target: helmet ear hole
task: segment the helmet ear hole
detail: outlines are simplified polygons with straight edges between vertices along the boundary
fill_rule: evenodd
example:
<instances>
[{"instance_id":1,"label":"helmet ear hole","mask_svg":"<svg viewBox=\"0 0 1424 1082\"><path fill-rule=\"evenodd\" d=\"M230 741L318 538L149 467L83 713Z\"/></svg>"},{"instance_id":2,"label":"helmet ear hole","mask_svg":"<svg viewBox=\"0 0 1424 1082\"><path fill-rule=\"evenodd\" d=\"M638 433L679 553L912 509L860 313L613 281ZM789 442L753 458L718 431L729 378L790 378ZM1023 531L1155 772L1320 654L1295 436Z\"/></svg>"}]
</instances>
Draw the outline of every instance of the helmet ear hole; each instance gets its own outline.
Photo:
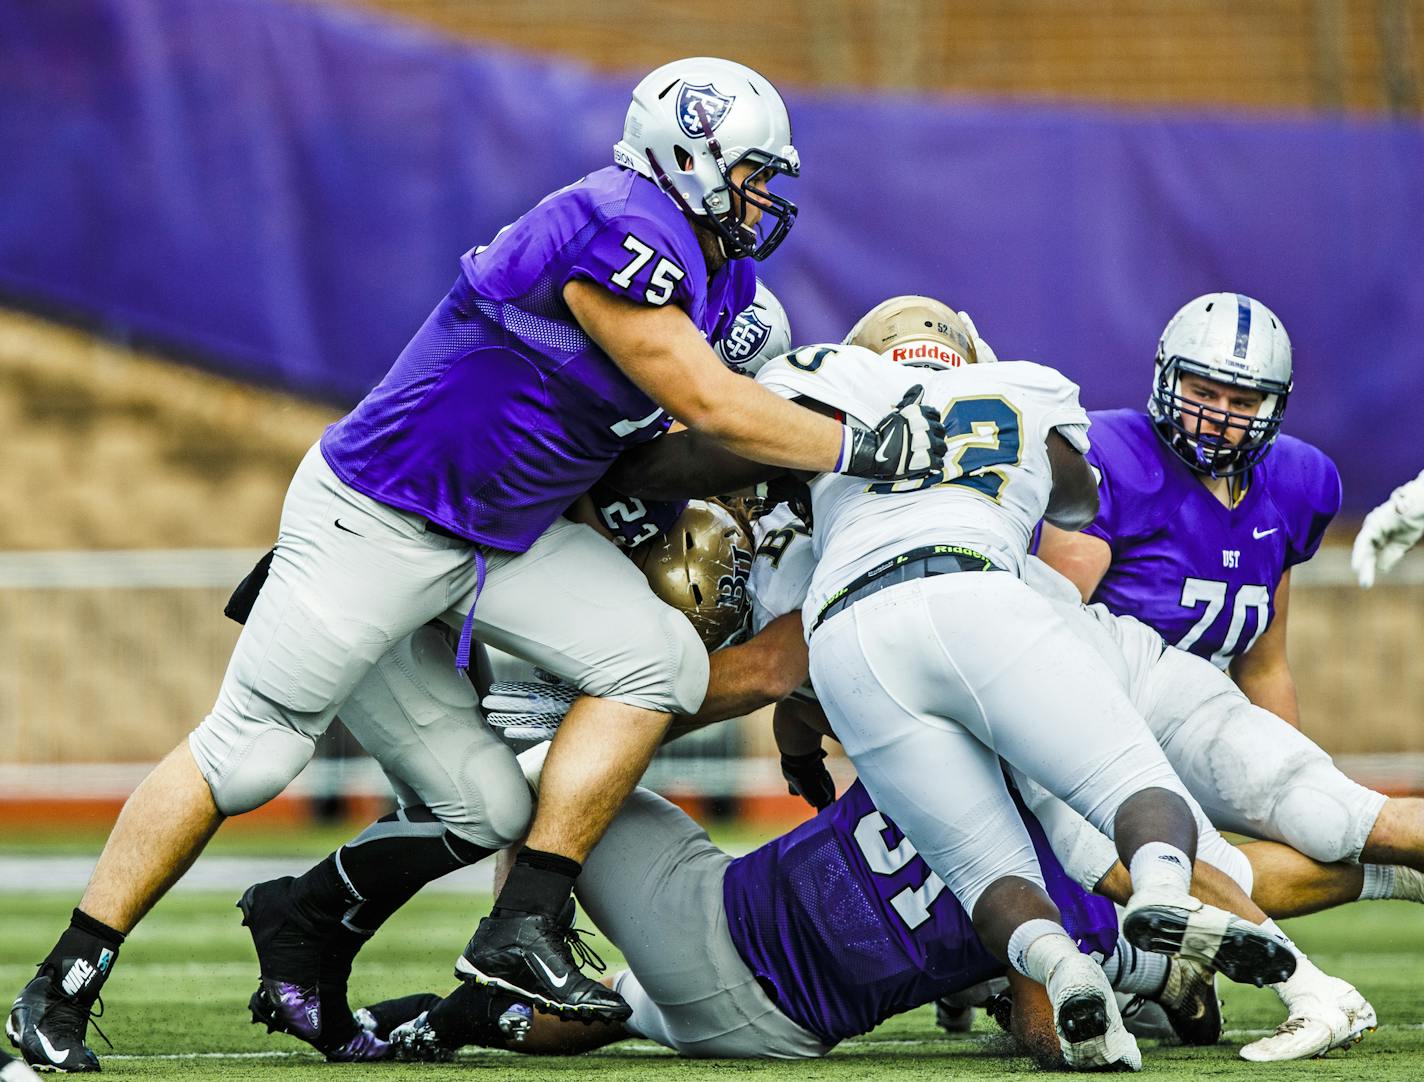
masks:
<instances>
[{"instance_id":1,"label":"helmet ear hole","mask_svg":"<svg viewBox=\"0 0 1424 1082\"><path fill-rule=\"evenodd\" d=\"M698 584L692 583L690 587L695 603L699 607L701 607L703 603L703 599L701 590Z\"/></svg>"},{"instance_id":2,"label":"helmet ear hole","mask_svg":"<svg viewBox=\"0 0 1424 1082\"><path fill-rule=\"evenodd\" d=\"M694 161L694 157L687 149L680 145L674 146L674 156L677 167L680 171L686 172L692 169Z\"/></svg>"}]
</instances>

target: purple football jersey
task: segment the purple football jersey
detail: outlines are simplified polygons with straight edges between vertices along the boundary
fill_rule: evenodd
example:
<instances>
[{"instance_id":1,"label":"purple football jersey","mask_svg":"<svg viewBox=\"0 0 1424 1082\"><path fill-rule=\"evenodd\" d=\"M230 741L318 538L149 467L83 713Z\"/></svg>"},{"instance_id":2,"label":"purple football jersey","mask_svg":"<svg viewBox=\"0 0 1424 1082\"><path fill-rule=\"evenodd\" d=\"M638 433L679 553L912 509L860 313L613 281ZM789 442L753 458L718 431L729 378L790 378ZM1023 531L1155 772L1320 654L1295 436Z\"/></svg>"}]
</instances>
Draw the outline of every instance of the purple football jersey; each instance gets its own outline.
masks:
<instances>
[{"instance_id":1,"label":"purple football jersey","mask_svg":"<svg viewBox=\"0 0 1424 1082\"><path fill-rule=\"evenodd\" d=\"M859 781L810 821L728 866L723 882L724 904L732 940L750 969L773 993L781 1012L829 1044L866 1032L885 1019L1001 974L1005 968L980 942L965 911L894 824L877 810ZM1039 856L1049 893L1062 912L1065 927L1084 951L1107 958L1116 947L1118 925L1112 902L1089 894L1069 879L1052 853L1037 821L1019 806Z\"/></svg>"},{"instance_id":2,"label":"purple football jersey","mask_svg":"<svg viewBox=\"0 0 1424 1082\"><path fill-rule=\"evenodd\" d=\"M1084 531L1109 543L1113 561L1091 600L1150 625L1170 643L1211 660L1221 668L1251 648L1274 616L1274 592L1285 570L1313 556L1341 503L1341 483L1333 462L1319 450L1290 436L1280 436L1261 463L1251 471L1247 491L1235 508L1226 508L1161 440L1147 414L1126 410L1090 413L1092 446L1087 458L1101 472L1099 515Z\"/></svg>"},{"instance_id":3,"label":"purple football jersey","mask_svg":"<svg viewBox=\"0 0 1424 1082\"><path fill-rule=\"evenodd\" d=\"M629 170L609 166L549 196L485 245L462 257L462 275L379 383L354 410L327 430L321 442L325 458L343 482L379 501L421 515L460 536L504 550L523 552L574 499L591 487L622 450L664 432L670 420L582 330L561 298L564 284L583 278L642 305L677 304L711 341L722 337L754 295L755 275L751 260L732 260L710 278L692 225L654 183Z\"/></svg>"}]
</instances>

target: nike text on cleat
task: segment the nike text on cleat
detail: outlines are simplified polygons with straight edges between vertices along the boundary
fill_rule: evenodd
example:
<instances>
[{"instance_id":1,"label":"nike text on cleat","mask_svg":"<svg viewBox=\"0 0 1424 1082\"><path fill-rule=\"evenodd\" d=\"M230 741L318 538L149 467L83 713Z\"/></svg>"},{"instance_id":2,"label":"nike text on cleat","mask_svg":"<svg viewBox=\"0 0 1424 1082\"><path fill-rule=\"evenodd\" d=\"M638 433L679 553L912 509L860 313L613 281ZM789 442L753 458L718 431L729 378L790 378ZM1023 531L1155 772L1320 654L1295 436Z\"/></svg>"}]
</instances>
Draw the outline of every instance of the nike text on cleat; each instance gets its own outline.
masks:
<instances>
[{"instance_id":1,"label":"nike text on cleat","mask_svg":"<svg viewBox=\"0 0 1424 1082\"><path fill-rule=\"evenodd\" d=\"M483 919L463 954L456 961L455 974L460 980L500 988L517 999L543 1007L561 1017L587 1022L621 1022L630 1016L632 1010L619 995L583 974L574 956L600 972L605 968L599 958L579 939L579 933L543 915L521 914Z\"/></svg>"},{"instance_id":2,"label":"nike text on cleat","mask_svg":"<svg viewBox=\"0 0 1424 1082\"><path fill-rule=\"evenodd\" d=\"M6 1033L27 1064L41 1070L69 1073L88 1073L101 1071L98 1058L86 1044L85 1037L90 1015L90 1007L67 996L54 984L50 973L44 968L29 982L14 1002L6 1024Z\"/></svg>"},{"instance_id":3,"label":"nike text on cleat","mask_svg":"<svg viewBox=\"0 0 1424 1082\"><path fill-rule=\"evenodd\" d=\"M1261 986L1287 980L1297 967L1295 955L1265 929L1185 894L1143 891L1132 894L1122 924L1124 936L1138 949L1177 956L1217 971L1231 980Z\"/></svg>"}]
</instances>

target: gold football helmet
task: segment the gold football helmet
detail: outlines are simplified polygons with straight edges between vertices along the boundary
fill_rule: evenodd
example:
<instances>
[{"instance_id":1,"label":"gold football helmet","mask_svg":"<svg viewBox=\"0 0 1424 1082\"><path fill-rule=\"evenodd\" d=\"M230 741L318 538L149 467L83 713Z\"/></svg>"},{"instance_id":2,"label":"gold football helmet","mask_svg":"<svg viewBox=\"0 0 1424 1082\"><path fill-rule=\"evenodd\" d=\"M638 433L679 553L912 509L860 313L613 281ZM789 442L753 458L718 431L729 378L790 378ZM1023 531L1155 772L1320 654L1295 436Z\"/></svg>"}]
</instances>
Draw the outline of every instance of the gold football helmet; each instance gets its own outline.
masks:
<instances>
[{"instance_id":1,"label":"gold football helmet","mask_svg":"<svg viewBox=\"0 0 1424 1082\"><path fill-rule=\"evenodd\" d=\"M666 534L654 541L642 567L656 596L686 615L710 651L723 645L743 627L748 601L746 589L753 556L751 534L735 514L718 503L693 500Z\"/></svg>"},{"instance_id":2,"label":"gold football helmet","mask_svg":"<svg viewBox=\"0 0 1424 1082\"><path fill-rule=\"evenodd\" d=\"M860 319L844 340L845 344L861 346L898 363L940 368L953 368L979 362L973 333L958 313L941 302L925 296L903 295L890 298L875 306Z\"/></svg>"}]
</instances>

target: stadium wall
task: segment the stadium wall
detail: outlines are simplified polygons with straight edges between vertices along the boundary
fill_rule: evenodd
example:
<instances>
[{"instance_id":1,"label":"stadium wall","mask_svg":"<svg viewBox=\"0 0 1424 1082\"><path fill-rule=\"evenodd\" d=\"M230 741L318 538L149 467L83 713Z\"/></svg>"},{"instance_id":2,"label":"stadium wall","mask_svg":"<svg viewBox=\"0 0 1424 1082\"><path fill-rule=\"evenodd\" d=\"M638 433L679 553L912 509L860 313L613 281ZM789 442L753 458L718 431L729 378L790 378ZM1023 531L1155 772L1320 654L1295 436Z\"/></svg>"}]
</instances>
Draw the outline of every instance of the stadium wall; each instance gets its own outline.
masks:
<instances>
[{"instance_id":1,"label":"stadium wall","mask_svg":"<svg viewBox=\"0 0 1424 1082\"><path fill-rule=\"evenodd\" d=\"M147 337L247 378L348 402L376 380L455 275L457 257L550 190L607 161L632 76L462 43L344 8L260 0L0 0L0 146L0 290L26 304L64 308L87 320ZM868 304L891 292L935 292L972 311L1002 356L1031 356L1057 365L1081 383L1089 406L1138 405L1145 397L1155 339L1167 317L1189 295L1223 287L1260 295L1283 317L1298 346L1298 385L1288 427L1320 445L1341 464L1348 509L1361 512L1418 469L1418 439L1399 418L1399 403L1424 400L1417 346L1424 310L1424 125L1416 118L1154 110L979 101L926 95L789 91L806 174L793 188L804 213L788 244L766 268L804 340L834 337Z\"/></svg>"}]
</instances>

